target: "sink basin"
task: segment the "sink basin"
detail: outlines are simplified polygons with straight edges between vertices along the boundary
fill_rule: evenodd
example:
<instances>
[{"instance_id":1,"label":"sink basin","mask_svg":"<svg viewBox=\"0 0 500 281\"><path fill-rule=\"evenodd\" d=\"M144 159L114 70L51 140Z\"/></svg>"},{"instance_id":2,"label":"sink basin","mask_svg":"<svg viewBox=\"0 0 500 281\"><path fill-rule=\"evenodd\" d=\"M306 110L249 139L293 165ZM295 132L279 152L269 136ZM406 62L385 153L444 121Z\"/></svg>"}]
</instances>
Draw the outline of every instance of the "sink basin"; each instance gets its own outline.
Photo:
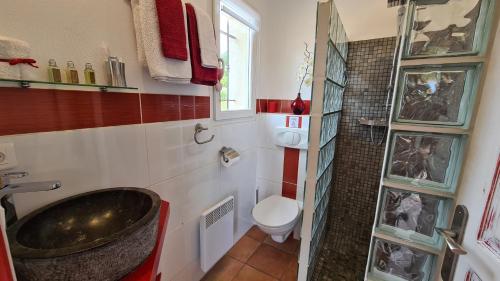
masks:
<instances>
[{"instance_id":1,"label":"sink basin","mask_svg":"<svg viewBox=\"0 0 500 281\"><path fill-rule=\"evenodd\" d=\"M136 188L114 188L95 191L74 196L53 203L29 214L11 226L7 231L17 276L20 281L63 281L89 280L96 281L119 280L140 265L150 254L155 246L161 200L157 194L149 190Z\"/></svg>"}]
</instances>

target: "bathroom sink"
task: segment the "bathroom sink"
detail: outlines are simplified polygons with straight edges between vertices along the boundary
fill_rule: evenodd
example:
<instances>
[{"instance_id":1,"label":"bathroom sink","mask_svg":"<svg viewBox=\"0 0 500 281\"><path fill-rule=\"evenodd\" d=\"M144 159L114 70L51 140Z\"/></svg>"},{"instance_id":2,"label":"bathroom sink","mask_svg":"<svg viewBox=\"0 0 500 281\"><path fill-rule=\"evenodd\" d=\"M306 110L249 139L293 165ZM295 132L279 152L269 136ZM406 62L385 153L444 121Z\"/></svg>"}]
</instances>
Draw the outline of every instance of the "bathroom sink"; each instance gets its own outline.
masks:
<instances>
[{"instance_id":1,"label":"bathroom sink","mask_svg":"<svg viewBox=\"0 0 500 281\"><path fill-rule=\"evenodd\" d=\"M95 191L78 195L61 200L44 207L26 216L8 228L8 236L17 276L20 281L56 281L61 280L70 281L75 280L112 281L120 279L140 265L150 254L155 246L161 200L157 194L149 190L136 188L115 188Z\"/></svg>"}]
</instances>

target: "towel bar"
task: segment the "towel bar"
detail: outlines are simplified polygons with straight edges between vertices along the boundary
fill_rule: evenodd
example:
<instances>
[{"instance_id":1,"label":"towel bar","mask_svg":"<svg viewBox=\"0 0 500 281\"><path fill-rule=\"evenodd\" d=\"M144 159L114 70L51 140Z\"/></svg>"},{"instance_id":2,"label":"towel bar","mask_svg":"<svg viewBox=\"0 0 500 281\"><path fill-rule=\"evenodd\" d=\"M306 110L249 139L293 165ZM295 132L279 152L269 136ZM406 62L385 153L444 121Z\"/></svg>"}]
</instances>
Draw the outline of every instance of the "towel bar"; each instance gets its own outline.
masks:
<instances>
[{"instance_id":1,"label":"towel bar","mask_svg":"<svg viewBox=\"0 0 500 281\"><path fill-rule=\"evenodd\" d=\"M215 135L212 135L211 138L205 141L200 141L198 140L198 136L202 131L207 130L209 129L204 127L199 123L197 125L196 123L195 130L194 139L197 144L202 145L200 144L205 144L211 142L215 137Z\"/></svg>"}]
</instances>

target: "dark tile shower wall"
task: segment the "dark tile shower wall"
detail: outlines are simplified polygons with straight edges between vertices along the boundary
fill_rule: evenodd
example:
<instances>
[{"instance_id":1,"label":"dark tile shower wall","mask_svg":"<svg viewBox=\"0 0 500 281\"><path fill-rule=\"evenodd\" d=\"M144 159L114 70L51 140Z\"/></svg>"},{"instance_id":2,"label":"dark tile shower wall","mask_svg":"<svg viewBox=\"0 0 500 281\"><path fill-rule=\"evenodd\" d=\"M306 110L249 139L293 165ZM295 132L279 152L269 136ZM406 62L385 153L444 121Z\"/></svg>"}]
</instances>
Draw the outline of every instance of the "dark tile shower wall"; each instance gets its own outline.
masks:
<instances>
[{"instance_id":1,"label":"dark tile shower wall","mask_svg":"<svg viewBox=\"0 0 500 281\"><path fill-rule=\"evenodd\" d=\"M374 128L372 132L370 127L358 124L361 117L371 118L386 118L386 109L387 89L389 84L396 38L385 38L349 43L348 67L349 83L344 94L340 130L337 138L336 157L334 164L334 177L331 196L328 229L315 271L313 280L352 281L363 280L369 247L371 230L374 220L380 178L385 146L385 128Z\"/></svg>"}]
</instances>

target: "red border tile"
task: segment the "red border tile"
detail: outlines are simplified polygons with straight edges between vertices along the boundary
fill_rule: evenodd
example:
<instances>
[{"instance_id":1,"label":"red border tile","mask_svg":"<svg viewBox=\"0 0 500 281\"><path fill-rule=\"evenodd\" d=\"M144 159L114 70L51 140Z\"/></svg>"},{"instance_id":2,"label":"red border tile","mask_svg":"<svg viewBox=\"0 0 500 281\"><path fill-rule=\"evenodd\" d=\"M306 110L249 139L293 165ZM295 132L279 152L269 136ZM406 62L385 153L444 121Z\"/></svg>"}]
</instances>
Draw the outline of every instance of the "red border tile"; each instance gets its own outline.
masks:
<instances>
[{"instance_id":1,"label":"red border tile","mask_svg":"<svg viewBox=\"0 0 500 281\"><path fill-rule=\"evenodd\" d=\"M211 104L210 97L208 96L196 96L195 99L195 119L197 119L210 118L211 108Z\"/></svg>"},{"instance_id":2,"label":"red border tile","mask_svg":"<svg viewBox=\"0 0 500 281\"><path fill-rule=\"evenodd\" d=\"M0 103L5 105L0 112L0 135L7 135L67 130L159 122L211 118L211 98L207 96L194 96L163 94L131 93L110 93L67 90L43 89L0 88ZM256 113L269 112L269 104L275 102L275 113L287 113L291 112L289 100L277 100L257 99ZM311 104L307 100L305 104ZM305 107L308 113L309 107Z\"/></svg>"},{"instance_id":3,"label":"red border tile","mask_svg":"<svg viewBox=\"0 0 500 281\"><path fill-rule=\"evenodd\" d=\"M293 112L291 106L291 105L293 101L289 100L282 100L281 103L281 108L280 112L283 113L292 114Z\"/></svg>"},{"instance_id":4,"label":"red border tile","mask_svg":"<svg viewBox=\"0 0 500 281\"><path fill-rule=\"evenodd\" d=\"M283 177L283 181L288 183L297 184L298 176L298 172L299 158L300 150L298 149L291 148L285 147L284 152L284 160Z\"/></svg>"},{"instance_id":5,"label":"red border tile","mask_svg":"<svg viewBox=\"0 0 500 281\"><path fill-rule=\"evenodd\" d=\"M265 112L272 113L280 113L281 111L281 100L272 99L268 99L270 100L267 100L267 111Z\"/></svg>"},{"instance_id":6,"label":"red border tile","mask_svg":"<svg viewBox=\"0 0 500 281\"><path fill-rule=\"evenodd\" d=\"M54 90L44 89L0 88L0 104L4 105L0 111L0 135L4 135L54 131L124 125L141 123L139 95L134 93L110 93Z\"/></svg>"},{"instance_id":7,"label":"red border tile","mask_svg":"<svg viewBox=\"0 0 500 281\"><path fill-rule=\"evenodd\" d=\"M180 99L178 95L171 95L149 94L141 94L141 101L143 121L144 123L148 123L180 120Z\"/></svg>"},{"instance_id":8,"label":"red border tile","mask_svg":"<svg viewBox=\"0 0 500 281\"><path fill-rule=\"evenodd\" d=\"M284 182L282 184L282 196L285 197L296 200L297 190L297 185L295 184Z\"/></svg>"},{"instance_id":9,"label":"red border tile","mask_svg":"<svg viewBox=\"0 0 500 281\"><path fill-rule=\"evenodd\" d=\"M261 113L262 112L264 113L268 111L268 100L266 99L257 99L257 103L256 101L257 107L257 113Z\"/></svg>"},{"instance_id":10,"label":"red border tile","mask_svg":"<svg viewBox=\"0 0 500 281\"><path fill-rule=\"evenodd\" d=\"M299 149L287 148L287 146L284 150L284 161L283 174L282 191L282 195L290 198L295 199L297 193L298 171L300 151Z\"/></svg>"},{"instance_id":11,"label":"red border tile","mask_svg":"<svg viewBox=\"0 0 500 281\"><path fill-rule=\"evenodd\" d=\"M305 108L304 113L303 111L302 115L308 115L310 114L311 102L310 100L304 100Z\"/></svg>"},{"instance_id":12,"label":"red border tile","mask_svg":"<svg viewBox=\"0 0 500 281\"><path fill-rule=\"evenodd\" d=\"M180 96L180 119L182 120L186 120L195 119L195 97L193 96Z\"/></svg>"},{"instance_id":13,"label":"red border tile","mask_svg":"<svg viewBox=\"0 0 500 281\"><path fill-rule=\"evenodd\" d=\"M289 100L265 99L257 99L256 113L276 113L293 114L291 107L291 105L293 101ZM305 105L305 109L303 113L300 115L309 115L310 113L311 101L309 100L304 100ZM276 105L276 110L271 109L273 103L277 104Z\"/></svg>"}]
</instances>

